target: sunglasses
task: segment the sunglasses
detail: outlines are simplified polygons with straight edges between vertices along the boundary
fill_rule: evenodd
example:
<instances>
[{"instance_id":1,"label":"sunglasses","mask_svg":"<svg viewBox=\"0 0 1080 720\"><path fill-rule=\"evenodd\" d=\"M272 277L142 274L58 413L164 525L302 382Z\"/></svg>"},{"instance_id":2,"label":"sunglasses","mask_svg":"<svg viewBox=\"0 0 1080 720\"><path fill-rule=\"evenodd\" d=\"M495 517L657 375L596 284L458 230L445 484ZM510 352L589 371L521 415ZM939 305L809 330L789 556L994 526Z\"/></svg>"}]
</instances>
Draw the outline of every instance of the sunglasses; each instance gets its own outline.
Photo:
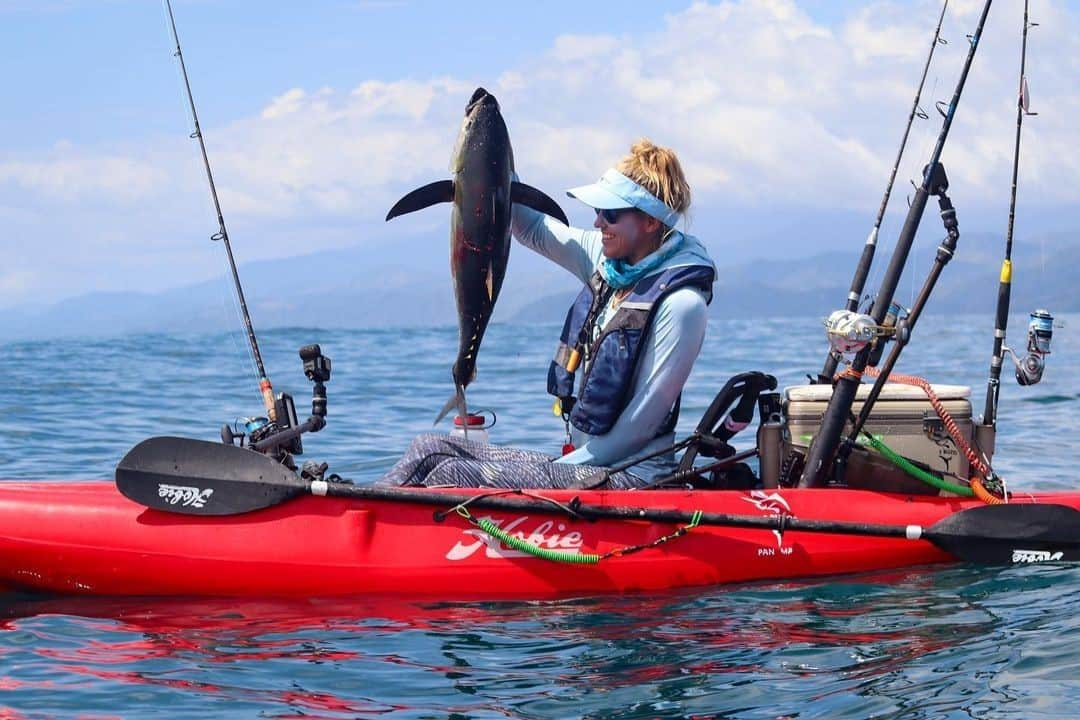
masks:
<instances>
[{"instance_id":1,"label":"sunglasses","mask_svg":"<svg viewBox=\"0 0 1080 720\"><path fill-rule=\"evenodd\" d=\"M596 215L604 220L608 224L616 224L624 213L631 212L634 208L603 209L595 208Z\"/></svg>"}]
</instances>

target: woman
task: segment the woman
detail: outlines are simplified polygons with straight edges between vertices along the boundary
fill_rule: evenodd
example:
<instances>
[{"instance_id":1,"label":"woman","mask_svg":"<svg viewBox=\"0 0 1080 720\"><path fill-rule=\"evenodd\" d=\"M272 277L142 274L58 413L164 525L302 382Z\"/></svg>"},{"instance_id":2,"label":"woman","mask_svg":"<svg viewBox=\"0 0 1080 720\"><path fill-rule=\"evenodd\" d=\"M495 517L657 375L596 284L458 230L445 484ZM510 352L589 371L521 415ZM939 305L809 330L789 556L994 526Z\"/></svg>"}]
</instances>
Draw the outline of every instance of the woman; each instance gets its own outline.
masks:
<instances>
[{"instance_id":1,"label":"woman","mask_svg":"<svg viewBox=\"0 0 1080 720\"><path fill-rule=\"evenodd\" d=\"M597 477L609 487L639 487L675 470L674 453L662 451L673 446L680 394L703 343L715 267L700 241L675 229L690 205L690 190L675 152L643 139L631 146L630 153L596 182L567 192L596 211L595 230L572 228L523 205L514 204L512 230L518 241L575 274L585 285L568 314L548 378L548 389L565 421L572 451L555 460L539 453L487 445L431 434L419 437L381 483L505 487L577 487L595 484ZM627 471L599 477L595 467L628 463L643 458Z\"/></svg>"},{"instance_id":2,"label":"woman","mask_svg":"<svg viewBox=\"0 0 1080 720\"><path fill-rule=\"evenodd\" d=\"M630 153L596 182L567 192L596 211L595 230L572 229L532 209L514 205L513 232L522 244L560 264L586 284L568 314L548 379L548 391L556 396L575 450L559 459L559 463L597 465L622 464L672 446L680 394L703 343L715 267L699 240L676 229L690 205L690 189L675 153L642 138L631 147ZM629 472L647 481L676 469L673 453L637 463ZM576 370L584 371L574 396Z\"/></svg>"}]
</instances>

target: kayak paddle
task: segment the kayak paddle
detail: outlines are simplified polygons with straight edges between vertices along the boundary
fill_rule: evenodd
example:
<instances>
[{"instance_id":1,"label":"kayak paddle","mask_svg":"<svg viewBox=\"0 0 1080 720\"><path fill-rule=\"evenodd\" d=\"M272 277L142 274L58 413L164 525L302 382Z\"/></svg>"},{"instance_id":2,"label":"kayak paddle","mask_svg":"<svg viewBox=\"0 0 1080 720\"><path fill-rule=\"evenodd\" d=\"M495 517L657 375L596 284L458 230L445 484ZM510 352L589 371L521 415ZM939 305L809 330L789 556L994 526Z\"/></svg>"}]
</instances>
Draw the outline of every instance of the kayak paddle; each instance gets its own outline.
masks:
<instances>
[{"instance_id":1,"label":"kayak paddle","mask_svg":"<svg viewBox=\"0 0 1080 720\"><path fill-rule=\"evenodd\" d=\"M208 515L234 515L279 504L304 492L306 486L293 471L260 452L225 444L175 437L152 437L138 444L127 453L117 466L115 476L118 489L127 497L148 507L187 514Z\"/></svg>"},{"instance_id":2,"label":"kayak paddle","mask_svg":"<svg viewBox=\"0 0 1080 720\"><path fill-rule=\"evenodd\" d=\"M466 502L473 507L552 513L555 505L511 490L490 497L421 488L360 486L344 482L313 481L302 478L267 455L229 445L176 437L153 437L138 444L121 460L116 469L116 485L123 495L151 509L191 515L232 515L268 508L303 494L349 498L359 500L419 503L447 507ZM925 540L964 561L1003 564L1048 560L1063 561L1080 560L1080 511L1069 506L1045 503L1014 503L974 507L951 514L928 527L797 518L788 515L756 516L702 512L695 523L703 525ZM697 513L679 510L597 505L569 502L566 509L585 519L623 519L675 524L692 522Z\"/></svg>"}]
</instances>

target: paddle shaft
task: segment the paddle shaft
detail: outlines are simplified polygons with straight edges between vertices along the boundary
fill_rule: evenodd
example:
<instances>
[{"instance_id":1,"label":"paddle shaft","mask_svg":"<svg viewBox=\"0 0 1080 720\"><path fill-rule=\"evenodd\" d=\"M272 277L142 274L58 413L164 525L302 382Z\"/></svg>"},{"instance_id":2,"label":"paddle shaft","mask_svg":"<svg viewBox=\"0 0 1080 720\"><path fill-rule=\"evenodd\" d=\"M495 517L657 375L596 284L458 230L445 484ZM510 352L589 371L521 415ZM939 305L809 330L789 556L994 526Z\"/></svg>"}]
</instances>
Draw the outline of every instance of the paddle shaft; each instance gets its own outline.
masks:
<instances>
[{"instance_id":1,"label":"paddle shaft","mask_svg":"<svg viewBox=\"0 0 1080 720\"><path fill-rule=\"evenodd\" d=\"M359 500L401 502L430 505L441 504L448 506L464 505L489 509L537 512L569 512L587 520L608 519L635 520L674 524L691 523L696 513L683 510L585 504L574 501L563 503L532 496L521 490L495 491L500 494L478 495L450 492L428 488L374 487L316 481L309 485L310 494ZM933 531L917 525L897 525L795 518L789 515L756 516L702 512L697 521L699 525L790 531L933 540ZM448 511L436 511L436 517L445 516Z\"/></svg>"}]
</instances>

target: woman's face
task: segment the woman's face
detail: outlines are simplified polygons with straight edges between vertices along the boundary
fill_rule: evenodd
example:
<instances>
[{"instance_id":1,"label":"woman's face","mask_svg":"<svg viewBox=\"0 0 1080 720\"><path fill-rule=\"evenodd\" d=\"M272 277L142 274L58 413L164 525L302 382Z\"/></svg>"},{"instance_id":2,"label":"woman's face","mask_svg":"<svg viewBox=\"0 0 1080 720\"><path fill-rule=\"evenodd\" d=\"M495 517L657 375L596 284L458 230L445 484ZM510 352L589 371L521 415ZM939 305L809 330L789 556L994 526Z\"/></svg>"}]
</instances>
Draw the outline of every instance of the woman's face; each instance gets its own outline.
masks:
<instances>
[{"instance_id":1,"label":"woman's face","mask_svg":"<svg viewBox=\"0 0 1080 720\"><path fill-rule=\"evenodd\" d=\"M612 211L598 212L594 224L602 233L603 254L608 258L615 260L622 259L632 265L637 263L658 248L660 243L660 221L633 208L615 210L615 222L608 222Z\"/></svg>"}]
</instances>

